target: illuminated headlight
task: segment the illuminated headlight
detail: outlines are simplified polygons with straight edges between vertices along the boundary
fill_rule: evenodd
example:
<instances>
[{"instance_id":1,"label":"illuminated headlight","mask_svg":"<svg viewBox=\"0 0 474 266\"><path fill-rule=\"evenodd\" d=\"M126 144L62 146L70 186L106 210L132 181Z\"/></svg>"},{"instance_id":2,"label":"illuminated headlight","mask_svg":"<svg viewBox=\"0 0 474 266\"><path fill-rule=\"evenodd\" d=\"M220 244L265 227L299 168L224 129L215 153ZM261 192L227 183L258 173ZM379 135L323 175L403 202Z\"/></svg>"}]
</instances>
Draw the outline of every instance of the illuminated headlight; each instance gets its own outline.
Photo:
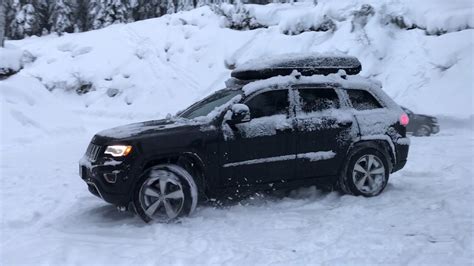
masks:
<instances>
[{"instance_id":1,"label":"illuminated headlight","mask_svg":"<svg viewBox=\"0 0 474 266\"><path fill-rule=\"evenodd\" d=\"M120 157L127 156L132 150L132 146L126 145L114 145L110 146L107 146L107 147L104 153L107 154L111 155L114 157Z\"/></svg>"}]
</instances>

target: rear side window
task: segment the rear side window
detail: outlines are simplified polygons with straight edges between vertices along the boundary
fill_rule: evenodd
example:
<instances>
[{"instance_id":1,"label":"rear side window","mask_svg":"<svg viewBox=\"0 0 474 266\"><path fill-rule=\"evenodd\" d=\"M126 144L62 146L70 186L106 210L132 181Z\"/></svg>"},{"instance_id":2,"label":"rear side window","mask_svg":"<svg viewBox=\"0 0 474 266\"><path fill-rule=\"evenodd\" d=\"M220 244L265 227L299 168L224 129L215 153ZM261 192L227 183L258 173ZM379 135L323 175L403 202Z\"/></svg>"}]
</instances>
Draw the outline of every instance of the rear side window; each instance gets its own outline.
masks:
<instances>
[{"instance_id":1,"label":"rear side window","mask_svg":"<svg viewBox=\"0 0 474 266\"><path fill-rule=\"evenodd\" d=\"M288 90L275 90L264 92L252 98L248 101L246 103L250 110L251 118L257 118L266 116L270 116L278 114L287 114L289 109L288 94Z\"/></svg>"},{"instance_id":2,"label":"rear side window","mask_svg":"<svg viewBox=\"0 0 474 266\"><path fill-rule=\"evenodd\" d=\"M371 95L368 91L362 90L358 90L350 89L348 90L347 91L348 95L353 107L357 110L369 110L373 109L382 108L382 105L375 99L373 95Z\"/></svg>"},{"instance_id":3,"label":"rear side window","mask_svg":"<svg viewBox=\"0 0 474 266\"><path fill-rule=\"evenodd\" d=\"M302 111L306 113L323 111L330 109L338 109L340 106L338 95L334 89L327 88L313 89L310 88L306 89L300 89L298 90L300 98Z\"/></svg>"}]
</instances>

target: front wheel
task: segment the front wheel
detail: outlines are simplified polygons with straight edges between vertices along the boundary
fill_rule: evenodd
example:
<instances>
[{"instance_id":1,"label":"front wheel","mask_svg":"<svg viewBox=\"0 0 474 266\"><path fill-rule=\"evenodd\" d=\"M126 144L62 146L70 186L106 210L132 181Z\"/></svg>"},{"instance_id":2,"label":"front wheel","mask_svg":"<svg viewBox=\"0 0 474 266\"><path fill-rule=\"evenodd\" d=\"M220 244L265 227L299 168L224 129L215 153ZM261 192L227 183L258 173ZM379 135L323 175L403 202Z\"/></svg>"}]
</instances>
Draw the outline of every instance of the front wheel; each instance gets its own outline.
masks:
<instances>
[{"instance_id":1,"label":"front wheel","mask_svg":"<svg viewBox=\"0 0 474 266\"><path fill-rule=\"evenodd\" d=\"M428 126L424 125L424 126L419 127L414 134L414 136L430 136L431 134L431 130Z\"/></svg>"},{"instance_id":2,"label":"front wheel","mask_svg":"<svg viewBox=\"0 0 474 266\"><path fill-rule=\"evenodd\" d=\"M176 165L167 164L156 166L145 172L141 177L134 195L134 202L137 212L145 222L155 221L160 222L170 222L180 217L189 215L193 212L197 204L198 194L196 185L191 175L186 170L181 167Z\"/></svg>"},{"instance_id":3,"label":"front wheel","mask_svg":"<svg viewBox=\"0 0 474 266\"><path fill-rule=\"evenodd\" d=\"M341 177L341 186L344 192L355 195L361 195L367 197L377 196L382 192L388 183L389 175L388 165L386 156L374 149L364 149L357 152L350 157L348 165L345 172Z\"/></svg>"}]
</instances>

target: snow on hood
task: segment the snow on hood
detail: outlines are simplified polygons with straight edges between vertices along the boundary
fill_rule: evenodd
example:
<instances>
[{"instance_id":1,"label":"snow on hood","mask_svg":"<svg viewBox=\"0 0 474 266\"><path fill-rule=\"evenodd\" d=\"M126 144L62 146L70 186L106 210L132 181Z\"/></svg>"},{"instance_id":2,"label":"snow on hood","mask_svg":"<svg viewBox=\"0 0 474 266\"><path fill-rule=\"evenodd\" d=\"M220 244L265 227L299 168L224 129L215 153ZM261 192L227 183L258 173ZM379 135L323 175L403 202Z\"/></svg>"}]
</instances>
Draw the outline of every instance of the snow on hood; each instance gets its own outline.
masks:
<instances>
[{"instance_id":1,"label":"snow on hood","mask_svg":"<svg viewBox=\"0 0 474 266\"><path fill-rule=\"evenodd\" d=\"M177 119L163 119L161 120L155 120L136 123L120 126L109 129L103 130L96 134L98 135L115 139L121 139L135 136L148 133L155 132L162 130L188 126L198 126L203 124L203 122L199 122L195 120Z\"/></svg>"}]
</instances>

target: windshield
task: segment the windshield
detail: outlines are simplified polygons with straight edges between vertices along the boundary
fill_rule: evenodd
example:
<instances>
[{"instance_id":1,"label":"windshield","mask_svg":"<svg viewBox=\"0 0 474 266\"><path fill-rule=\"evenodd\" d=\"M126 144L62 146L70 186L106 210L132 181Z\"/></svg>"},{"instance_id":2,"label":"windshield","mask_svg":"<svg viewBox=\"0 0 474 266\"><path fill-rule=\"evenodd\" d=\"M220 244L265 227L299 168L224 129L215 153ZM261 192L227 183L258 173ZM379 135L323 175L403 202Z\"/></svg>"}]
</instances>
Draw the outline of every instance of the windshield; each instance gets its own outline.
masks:
<instances>
[{"instance_id":1,"label":"windshield","mask_svg":"<svg viewBox=\"0 0 474 266\"><path fill-rule=\"evenodd\" d=\"M180 117L188 119L193 119L202 116L206 116L217 107L218 107L226 103L230 100L235 96L242 93L240 90L232 90L226 89L228 90L220 90L198 102L192 105L179 114L179 118Z\"/></svg>"},{"instance_id":2,"label":"windshield","mask_svg":"<svg viewBox=\"0 0 474 266\"><path fill-rule=\"evenodd\" d=\"M402 111L404 111L408 114L413 114L413 112L407 108L403 106L400 107L404 110Z\"/></svg>"}]
</instances>

